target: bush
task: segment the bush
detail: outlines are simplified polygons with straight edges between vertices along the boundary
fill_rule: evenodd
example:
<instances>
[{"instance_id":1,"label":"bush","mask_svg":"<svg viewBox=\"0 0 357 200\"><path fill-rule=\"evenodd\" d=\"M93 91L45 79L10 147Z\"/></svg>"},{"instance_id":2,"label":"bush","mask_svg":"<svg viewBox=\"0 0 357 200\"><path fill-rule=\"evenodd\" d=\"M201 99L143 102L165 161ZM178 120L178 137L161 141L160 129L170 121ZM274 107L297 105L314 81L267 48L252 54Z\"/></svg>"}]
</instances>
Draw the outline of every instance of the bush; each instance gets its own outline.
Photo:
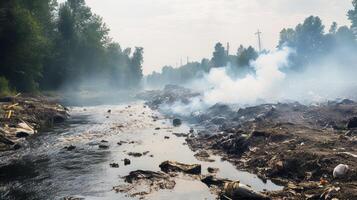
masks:
<instances>
[{"instance_id":1,"label":"bush","mask_svg":"<svg viewBox=\"0 0 357 200\"><path fill-rule=\"evenodd\" d=\"M11 94L11 91L9 87L9 83L7 79L1 76L0 77L0 96L5 96Z\"/></svg>"}]
</instances>

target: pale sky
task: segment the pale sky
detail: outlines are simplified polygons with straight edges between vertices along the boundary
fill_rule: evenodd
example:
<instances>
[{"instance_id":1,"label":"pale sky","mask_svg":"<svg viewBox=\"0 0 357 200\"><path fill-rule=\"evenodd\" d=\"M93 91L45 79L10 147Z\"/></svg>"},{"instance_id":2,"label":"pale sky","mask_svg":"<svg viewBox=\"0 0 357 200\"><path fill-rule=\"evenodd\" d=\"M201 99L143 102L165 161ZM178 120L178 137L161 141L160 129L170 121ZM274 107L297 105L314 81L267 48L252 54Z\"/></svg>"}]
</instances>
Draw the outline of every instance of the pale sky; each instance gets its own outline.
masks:
<instances>
[{"instance_id":1,"label":"pale sky","mask_svg":"<svg viewBox=\"0 0 357 200\"><path fill-rule=\"evenodd\" d=\"M199 61L204 57L210 58L215 44L219 41L225 44L229 41L231 48L231 53L235 53L240 44L257 46L257 39L254 34L258 28L262 31L263 48L272 49L277 45L280 30L285 27L294 27L310 15L316 15L321 17L328 30L331 23L335 21L340 25L350 25L346 15L348 9L352 8L351 0L87 0L87 3L95 13L103 17L105 22L111 30L110 35L123 47L131 47L140 46L144 47L144 73L148 74L155 70L160 71L161 67L165 65L175 66L180 63L180 57L185 63L188 55L190 61Z\"/></svg>"}]
</instances>

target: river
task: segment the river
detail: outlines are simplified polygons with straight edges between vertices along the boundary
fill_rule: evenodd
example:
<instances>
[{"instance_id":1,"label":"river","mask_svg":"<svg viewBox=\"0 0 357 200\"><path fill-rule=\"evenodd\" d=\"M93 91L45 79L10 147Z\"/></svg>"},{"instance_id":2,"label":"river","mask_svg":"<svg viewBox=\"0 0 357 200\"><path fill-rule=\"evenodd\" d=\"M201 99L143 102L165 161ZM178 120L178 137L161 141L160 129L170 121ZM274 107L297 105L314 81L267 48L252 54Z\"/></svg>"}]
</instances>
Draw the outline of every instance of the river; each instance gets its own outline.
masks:
<instances>
[{"instance_id":1,"label":"river","mask_svg":"<svg viewBox=\"0 0 357 200\"><path fill-rule=\"evenodd\" d=\"M159 164L164 161L171 160L189 164L202 164L202 174L207 174L207 167L214 167L219 168L218 177L239 180L244 184L250 185L255 191L272 190L278 190L282 188L269 181L265 183L255 175L247 172L237 170L233 165L226 161L222 161L219 156L211 156L216 162L204 162L197 160L192 152L185 142L185 138L175 136L173 133L188 133L191 125L185 124L179 127L173 127L171 121L139 102L130 104L83 107L70 107L71 118L64 124L56 127L48 132L43 132L28 140L27 145L16 152L7 152L0 155L1 162L0 173L0 199L8 200L13 199L19 200L24 199L44 200L51 199L62 199L69 196L74 197L81 197L89 200L104 199L133 199L126 194L113 191L113 186L125 184L121 177L128 175L131 171L140 169L145 170L160 171ZM183 175L175 178L176 184L174 190L160 190L145 197L148 199L216 199L215 195L211 194L209 188L198 180ZM130 152L147 153L140 157L132 157L127 154ZM131 159L131 164L124 166L123 158ZM111 168L109 163L118 163L120 168ZM64 149L73 144L76 148L71 151ZM108 149L99 148L99 144L109 145ZM158 120L153 120L153 116L158 117ZM118 144L121 140L123 145Z\"/></svg>"}]
</instances>

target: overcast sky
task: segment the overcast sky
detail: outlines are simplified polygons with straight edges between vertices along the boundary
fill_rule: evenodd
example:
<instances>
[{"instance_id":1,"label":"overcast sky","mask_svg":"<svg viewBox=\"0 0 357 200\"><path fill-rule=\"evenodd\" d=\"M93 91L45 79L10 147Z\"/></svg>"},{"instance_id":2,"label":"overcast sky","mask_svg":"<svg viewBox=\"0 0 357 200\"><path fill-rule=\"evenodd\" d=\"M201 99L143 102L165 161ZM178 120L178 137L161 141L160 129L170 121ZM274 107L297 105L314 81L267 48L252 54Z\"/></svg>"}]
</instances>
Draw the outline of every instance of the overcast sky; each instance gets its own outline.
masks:
<instances>
[{"instance_id":1,"label":"overcast sky","mask_svg":"<svg viewBox=\"0 0 357 200\"><path fill-rule=\"evenodd\" d=\"M258 28L262 31L263 48L270 49L276 47L280 29L287 27L294 27L309 15L319 15L328 28L334 20L340 25L349 25L346 15L347 10L352 7L351 0L87 0L87 4L91 7L94 12L102 16L111 30L111 36L124 47L144 46L144 73L148 74L154 70L159 71L163 65L173 65L180 64L180 57L185 62L188 55L190 61L198 61L204 57L210 58L212 53L214 44L219 41L225 44L230 41L231 47L231 53L235 52L240 44L257 46L257 40L254 34Z\"/></svg>"}]
</instances>

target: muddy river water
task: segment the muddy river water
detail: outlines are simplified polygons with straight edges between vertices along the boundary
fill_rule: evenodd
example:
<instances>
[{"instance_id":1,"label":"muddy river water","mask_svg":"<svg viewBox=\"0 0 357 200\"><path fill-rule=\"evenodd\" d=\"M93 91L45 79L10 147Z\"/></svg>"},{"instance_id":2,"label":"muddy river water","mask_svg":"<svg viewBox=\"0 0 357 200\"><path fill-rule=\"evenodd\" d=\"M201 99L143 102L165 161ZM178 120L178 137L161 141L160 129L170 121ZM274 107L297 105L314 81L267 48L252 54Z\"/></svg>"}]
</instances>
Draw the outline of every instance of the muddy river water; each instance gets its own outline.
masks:
<instances>
[{"instance_id":1,"label":"muddy river water","mask_svg":"<svg viewBox=\"0 0 357 200\"><path fill-rule=\"evenodd\" d=\"M203 162L196 159L194 154L185 143L185 138L176 136L172 133L189 133L190 125L184 124L179 127L173 127L171 121L165 118L155 111L151 110L140 103L134 103L129 107L125 105L114 105L87 107L74 107L70 109L71 117L67 123L57 127L49 132L38 134L35 138L31 138L26 146L15 153L6 153L0 156L2 166L0 170L0 199L61 199L68 196L77 197L82 197L86 199L133 199L124 193L117 193L112 190L113 186L124 184L122 177L134 170L145 170L160 171L159 164L167 160L171 160L189 164L202 164L202 174L207 174L207 167L219 168L218 177L239 180L244 184L250 185L255 191L272 190L277 190L282 188L269 181L265 183L253 174L237 170L233 165L226 161L221 161L219 156L211 156L216 162ZM187 176L182 175L175 178L176 185L173 190L161 190L148 195L146 199L216 199L215 195L211 194L208 187L199 181ZM127 154L131 152L147 153L140 157L132 157ZM63 148L71 145L77 146L71 152ZM131 165L124 165L123 158L131 159ZM119 163L119 168L111 168L109 163ZM98 147L103 143L110 146L106 150ZM153 120L153 116L158 116L158 120ZM4 162L13 164L4 166ZM122 145L116 144L122 140ZM110 109L111 113L106 112Z\"/></svg>"}]
</instances>

